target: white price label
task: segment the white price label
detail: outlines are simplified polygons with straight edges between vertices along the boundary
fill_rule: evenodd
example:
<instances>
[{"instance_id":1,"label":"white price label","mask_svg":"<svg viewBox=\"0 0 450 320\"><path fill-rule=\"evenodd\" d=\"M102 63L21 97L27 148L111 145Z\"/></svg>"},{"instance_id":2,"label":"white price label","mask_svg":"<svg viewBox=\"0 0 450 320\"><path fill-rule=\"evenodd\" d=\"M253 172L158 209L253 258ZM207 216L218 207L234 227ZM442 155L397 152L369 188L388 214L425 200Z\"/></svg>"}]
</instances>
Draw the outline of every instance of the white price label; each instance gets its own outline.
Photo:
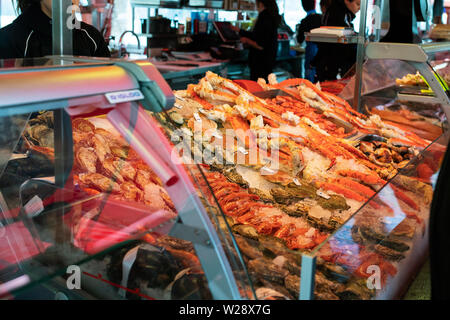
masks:
<instances>
[{"instance_id":1,"label":"white price label","mask_svg":"<svg viewBox=\"0 0 450 320\"><path fill-rule=\"evenodd\" d=\"M267 167L262 167L260 170L260 174L263 175L272 175L276 173L274 170Z\"/></svg>"},{"instance_id":2,"label":"white price label","mask_svg":"<svg viewBox=\"0 0 450 320\"><path fill-rule=\"evenodd\" d=\"M41 199L36 195L24 206L24 209L27 215L32 218L33 217L34 217L41 213L44 209L43 203Z\"/></svg>"},{"instance_id":3,"label":"white price label","mask_svg":"<svg viewBox=\"0 0 450 320\"><path fill-rule=\"evenodd\" d=\"M174 106L175 107L179 109L182 109L183 107L183 106L177 103L175 103Z\"/></svg>"},{"instance_id":4,"label":"white price label","mask_svg":"<svg viewBox=\"0 0 450 320\"><path fill-rule=\"evenodd\" d=\"M317 190L316 194L321 197L325 199L330 199L330 196L327 194L319 190Z\"/></svg>"},{"instance_id":5,"label":"white price label","mask_svg":"<svg viewBox=\"0 0 450 320\"><path fill-rule=\"evenodd\" d=\"M241 147L238 147L237 150L241 153L245 155L249 154L248 153L247 149L246 151L245 148Z\"/></svg>"},{"instance_id":6,"label":"white price label","mask_svg":"<svg viewBox=\"0 0 450 320\"><path fill-rule=\"evenodd\" d=\"M216 131L211 135L214 137L218 139L222 139L223 137L220 132Z\"/></svg>"},{"instance_id":7,"label":"white price label","mask_svg":"<svg viewBox=\"0 0 450 320\"><path fill-rule=\"evenodd\" d=\"M201 119L198 113L193 113L193 115L196 121L201 121Z\"/></svg>"},{"instance_id":8,"label":"white price label","mask_svg":"<svg viewBox=\"0 0 450 320\"><path fill-rule=\"evenodd\" d=\"M301 184L297 178L294 178L293 181L297 186L301 186Z\"/></svg>"},{"instance_id":9,"label":"white price label","mask_svg":"<svg viewBox=\"0 0 450 320\"><path fill-rule=\"evenodd\" d=\"M143 100L145 98L144 97L141 91L137 89L133 90L123 91L118 92L106 93L105 96L110 104L114 104L126 102L139 100Z\"/></svg>"}]
</instances>

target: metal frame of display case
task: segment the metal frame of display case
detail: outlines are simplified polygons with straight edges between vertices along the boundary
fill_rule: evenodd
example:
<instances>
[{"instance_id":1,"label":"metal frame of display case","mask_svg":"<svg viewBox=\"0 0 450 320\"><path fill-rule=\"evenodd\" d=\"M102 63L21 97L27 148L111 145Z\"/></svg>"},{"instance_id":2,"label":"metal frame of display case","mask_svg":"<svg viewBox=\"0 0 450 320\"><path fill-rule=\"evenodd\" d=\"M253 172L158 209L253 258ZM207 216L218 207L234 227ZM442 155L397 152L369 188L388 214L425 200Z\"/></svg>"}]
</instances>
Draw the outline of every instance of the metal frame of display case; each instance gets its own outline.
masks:
<instances>
[{"instance_id":1,"label":"metal frame of display case","mask_svg":"<svg viewBox=\"0 0 450 320\"><path fill-rule=\"evenodd\" d=\"M155 111L160 111L171 105L169 102L163 103L158 97L159 86L140 69L147 66L132 63L121 60L81 59L65 57L67 61L71 59L83 62L91 62L92 66L84 66L77 68L70 66L64 67L64 72L100 69L105 74L112 70L116 78L110 77L101 83L102 88L85 86L97 73L84 72L85 78L76 78L84 89L81 93L74 91L71 97L66 92L57 90L53 87L40 92L36 95L15 95L14 100L7 99L0 101L0 112L27 112L53 108L67 108L67 98L93 95L114 91L133 89L140 89L144 95L149 105L160 105ZM177 236L193 241L202 265L207 265L205 272L208 279L213 279L214 275L222 274L221 282L216 286L209 286L215 299L237 299L241 298L228 261L214 229L199 199L195 194L191 194L188 200L179 212L179 216L190 227L184 229L179 225L175 228ZM422 73L441 102L447 102L445 111L448 119L450 113L448 108L448 96L442 89L432 71L426 63L428 59L427 53L431 53L448 48L448 44L422 46L375 43L369 43L367 47L366 57L373 59L388 59L389 57L402 58L408 57L409 61ZM314 279L316 263L315 255L302 254L302 261L300 291L299 299L304 300L313 299ZM358 39L358 57L356 69L356 75L355 98L359 107L361 98L362 68L364 57L366 37L365 31ZM361 25L360 30L365 30L367 10L367 0L363 0L361 6ZM22 87L11 87L7 92L9 97L14 96L14 92L21 93L28 83L24 82ZM116 88L118 78L127 79L127 84ZM51 72L56 67L47 67L38 70ZM0 77L4 74L13 74L14 71L0 71ZM57 83L63 83L68 80L63 77ZM71 82L71 89L76 89L76 85ZM183 230L193 231L183 235ZM213 239L212 243L204 243L209 239ZM68 38L60 38L62 43ZM182 180L184 184L189 184L187 180ZM58 9L55 14L61 14ZM406 56L405 49L409 52Z\"/></svg>"},{"instance_id":2,"label":"metal frame of display case","mask_svg":"<svg viewBox=\"0 0 450 320\"><path fill-rule=\"evenodd\" d=\"M4 98L0 103L0 115L11 115L52 109L59 110L69 109L89 100L93 96L103 96L108 93L132 90L140 90L144 96L143 105L148 108L154 104L154 112L172 107L174 99L172 91L154 66L147 62L127 62L122 60L80 59L72 57L48 57L48 59L62 59L67 62L91 62L90 64L37 67L26 69L0 70L1 83L0 94ZM128 139L135 134L143 140L139 145L157 148L160 159L157 154L154 162L148 161L150 166L166 185L168 191L178 211L178 218L183 224L176 223L171 235L192 241L205 273L213 299L240 299L241 297L230 265L218 236L192 184L180 167L170 162L171 153L165 155L162 142L150 137L149 133L135 132L131 130L137 121L147 121L148 116L136 113L134 120L126 117L126 113L131 114L138 111L129 110L119 104L115 106L112 112L116 115L114 124L127 130L118 130ZM167 178L174 175L180 179L176 188L169 186ZM158 130L149 123L151 129ZM56 132L55 139L60 139ZM66 146L61 151L73 146ZM27 95L21 94L27 90Z\"/></svg>"},{"instance_id":3,"label":"metal frame of display case","mask_svg":"<svg viewBox=\"0 0 450 320\"><path fill-rule=\"evenodd\" d=\"M356 217L364 215L368 211L374 210L369 208L366 212L366 207L378 199L387 200L392 192L390 189L392 184L396 184L393 181L403 175L409 177L411 173L412 169L416 169L418 164L423 162L425 157L429 157L430 150L437 146L446 147L448 142L449 136L448 132L446 132L420 152L421 157L414 157L410 163L414 165L403 171L399 172L386 184L379 190L366 202L344 223L337 229L323 242L310 252L301 254L301 268L300 291L299 300L310 300L314 299L315 280L317 265L317 260L323 247L331 240L339 237L339 235L349 229L349 225L352 226ZM410 253L402 263L403 274L398 273L393 277L397 277L395 284L404 284L413 279L414 274L420 270L420 261L425 261L428 244L428 228L424 227L421 241L415 236L411 240L413 246ZM398 298L403 289L395 286L388 290L381 290L379 299L389 299ZM389 217L394 220L405 215L400 209L400 212L393 213L394 217ZM434 190L439 170L431 180L431 184ZM348 273L353 275L354 270Z\"/></svg>"},{"instance_id":4,"label":"metal frame of display case","mask_svg":"<svg viewBox=\"0 0 450 320\"><path fill-rule=\"evenodd\" d=\"M439 52L450 51L450 42L443 42L441 43L419 44L379 43L369 43L366 49L366 55L368 59L394 59L404 61L413 66L426 80L435 96L429 96L405 94L398 93L398 98L409 101L431 103L440 103L446 115L447 119L450 119L450 100L449 93L445 91L437 77L439 77L434 70L429 64L429 55Z\"/></svg>"},{"instance_id":5,"label":"metal frame of display case","mask_svg":"<svg viewBox=\"0 0 450 320\"><path fill-rule=\"evenodd\" d=\"M435 102L448 104L449 98L443 91L441 86L436 85L436 76L431 74L435 71L430 71L430 67L426 65L428 58L427 54L440 51L449 50L449 43L433 43L420 45L414 44L405 44L387 43L379 44L376 42L368 42L368 38L364 32L364 35L359 35L357 43L358 47L357 52L357 58L355 68L355 82L353 102L353 106L358 112L362 112L363 108L361 102L363 75L363 66L365 58L374 59L398 59L406 61L415 67L424 76L427 81L431 81L430 86L437 98L424 96L420 97L411 95L399 95L402 99L417 102ZM368 0L361 0L360 30L366 30ZM385 2L384 0L375 0L379 5L380 9L379 16L380 24L383 19L382 15ZM376 29L374 41L379 41L380 37L380 29ZM446 110L447 120L449 115Z\"/></svg>"},{"instance_id":6,"label":"metal frame of display case","mask_svg":"<svg viewBox=\"0 0 450 320\"><path fill-rule=\"evenodd\" d=\"M378 42L376 43L369 43L365 49L365 56L369 59L386 59L401 60L407 62L419 71L421 75L425 78L435 95L431 97L429 96L397 94L399 99L427 103L439 103L445 113L447 119L450 119L450 99L449 92L446 92L437 77L436 73L429 63L429 55L439 52L450 51L450 42L424 44L422 45L413 44L383 43ZM302 300L308 300L313 299L314 282L314 278L316 267L316 255L302 254L302 264L300 288L300 294L299 298ZM362 88L361 84L358 86L358 81L362 81L362 59L359 71L361 77L356 76L355 92L358 87L358 102L361 101L362 93Z\"/></svg>"}]
</instances>

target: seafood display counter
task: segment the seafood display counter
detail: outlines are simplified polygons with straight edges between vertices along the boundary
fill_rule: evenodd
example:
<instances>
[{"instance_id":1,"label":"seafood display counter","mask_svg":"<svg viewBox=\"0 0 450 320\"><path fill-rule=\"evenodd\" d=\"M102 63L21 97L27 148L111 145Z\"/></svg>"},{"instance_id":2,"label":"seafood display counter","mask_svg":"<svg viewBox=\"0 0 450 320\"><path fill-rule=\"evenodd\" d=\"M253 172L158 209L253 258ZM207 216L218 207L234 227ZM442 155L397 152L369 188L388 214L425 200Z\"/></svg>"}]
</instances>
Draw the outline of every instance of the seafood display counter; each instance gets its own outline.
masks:
<instances>
[{"instance_id":1,"label":"seafood display counter","mask_svg":"<svg viewBox=\"0 0 450 320\"><path fill-rule=\"evenodd\" d=\"M391 299L400 297L424 259L428 244L426 232L433 188L448 141L447 132L442 131L431 140L400 125L382 120L377 113L358 113L344 100L303 79L290 79L279 83L274 75L269 77L269 83L258 81L264 92L250 93L231 81L209 72L198 84L189 85L186 90L175 91L176 104L161 121L168 132L181 131L191 147L188 151L199 156L209 184L231 229L248 268L250 277L258 298L258 290L271 289L272 298L287 299ZM444 118L437 124L439 129L443 127ZM227 148L230 139L234 148Z\"/></svg>"},{"instance_id":2,"label":"seafood display counter","mask_svg":"<svg viewBox=\"0 0 450 320\"><path fill-rule=\"evenodd\" d=\"M120 299L389 299L400 296L424 258L428 244L427 229L429 208L441 160L449 140L445 128L433 140L392 122L385 121L376 113L358 113L344 100L303 79L290 79L279 83L274 75L259 83L264 92L251 93L229 80L209 72L197 83L172 92L156 69L149 62L49 57L41 61L16 62L13 66L28 65L0 70L0 111L3 134L1 159L0 294L14 295L59 276L72 283L74 270L81 269L80 289L97 298Z\"/></svg>"},{"instance_id":3,"label":"seafood display counter","mask_svg":"<svg viewBox=\"0 0 450 320\"><path fill-rule=\"evenodd\" d=\"M84 291L97 298L119 299L124 298L170 299L195 298L234 299L246 297L248 283L245 279L245 269L228 235L216 231L212 225L218 221L209 217L209 207L215 207L202 192L202 177L195 173L196 166L188 167L177 161L151 112L161 111L173 105L174 99L172 92L155 67L147 62L128 62L109 60L86 60L69 57L47 57L43 59L14 61L9 68L0 70L2 148L1 159L0 292L2 297L14 297L60 276L65 279L74 273L74 282L68 294Z\"/></svg>"}]
</instances>

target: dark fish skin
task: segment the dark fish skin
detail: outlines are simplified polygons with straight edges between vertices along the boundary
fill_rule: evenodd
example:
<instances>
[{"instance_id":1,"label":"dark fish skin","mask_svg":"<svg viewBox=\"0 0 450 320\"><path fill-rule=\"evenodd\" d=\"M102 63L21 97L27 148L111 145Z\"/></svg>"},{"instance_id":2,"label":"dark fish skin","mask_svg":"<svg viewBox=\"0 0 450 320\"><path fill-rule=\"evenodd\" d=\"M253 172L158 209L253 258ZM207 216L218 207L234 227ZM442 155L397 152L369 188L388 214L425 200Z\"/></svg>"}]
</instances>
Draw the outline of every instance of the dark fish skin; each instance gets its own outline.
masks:
<instances>
[{"instance_id":1,"label":"dark fish skin","mask_svg":"<svg viewBox=\"0 0 450 320\"><path fill-rule=\"evenodd\" d=\"M358 229L360 237L370 242L377 243L384 246L392 249L397 251L404 252L410 249L409 245L388 235L384 235L375 231L371 228L363 226L360 226Z\"/></svg>"},{"instance_id":2,"label":"dark fish skin","mask_svg":"<svg viewBox=\"0 0 450 320\"><path fill-rule=\"evenodd\" d=\"M374 295L374 293L369 290L365 284L365 281L352 281L345 287L341 290L337 292L336 293L336 294L340 299L345 300L370 300Z\"/></svg>"},{"instance_id":3,"label":"dark fish skin","mask_svg":"<svg viewBox=\"0 0 450 320\"><path fill-rule=\"evenodd\" d=\"M295 275L288 275L284 280L284 284L285 286L294 297L298 297L300 290L300 277Z\"/></svg>"},{"instance_id":4,"label":"dark fish skin","mask_svg":"<svg viewBox=\"0 0 450 320\"><path fill-rule=\"evenodd\" d=\"M251 245L247 240L240 236L235 236L236 241L241 252L246 256L251 259L263 258L263 253L259 250L258 249L256 245Z\"/></svg>"},{"instance_id":5,"label":"dark fish skin","mask_svg":"<svg viewBox=\"0 0 450 320\"><path fill-rule=\"evenodd\" d=\"M405 255L404 255L400 252L394 250L390 248L386 247L382 245L375 245L374 247L374 251L381 255L388 260L399 261L405 258Z\"/></svg>"},{"instance_id":6,"label":"dark fish skin","mask_svg":"<svg viewBox=\"0 0 450 320\"><path fill-rule=\"evenodd\" d=\"M251 239L258 240L258 234L257 230L253 227L248 225L234 225L232 228L233 232L235 232L243 236Z\"/></svg>"},{"instance_id":7,"label":"dark fish skin","mask_svg":"<svg viewBox=\"0 0 450 320\"><path fill-rule=\"evenodd\" d=\"M163 246L168 246L174 249L179 250L184 250L192 253L194 250L193 244L191 242L173 237L166 235L164 235L156 239L156 244Z\"/></svg>"},{"instance_id":8,"label":"dark fish skin","mask_svg":"<svg viewBox=\"0 0 450 320\"><path fill-rule=\"evenodd\" d=\"M249 271L254 274L258 277L261 277L266 280L274 282L280 284L284 284L284 280L289 273L288 271L276 265L269 260L263 258L254 259L249 261L248 266Z\"/></svg>"},{"instance_id":9,"label":"dark fish skin","mask_svg":"<svg viewBox=\"0 0 450 320\"><path fill-rule=\"evenodd\" d=\"M248 184L243 178L236 170L234 166L229 168L225 168L222 170L222 174L229 180L239 185L244 188L248 188Z\"/></svg>"}]
</instances>

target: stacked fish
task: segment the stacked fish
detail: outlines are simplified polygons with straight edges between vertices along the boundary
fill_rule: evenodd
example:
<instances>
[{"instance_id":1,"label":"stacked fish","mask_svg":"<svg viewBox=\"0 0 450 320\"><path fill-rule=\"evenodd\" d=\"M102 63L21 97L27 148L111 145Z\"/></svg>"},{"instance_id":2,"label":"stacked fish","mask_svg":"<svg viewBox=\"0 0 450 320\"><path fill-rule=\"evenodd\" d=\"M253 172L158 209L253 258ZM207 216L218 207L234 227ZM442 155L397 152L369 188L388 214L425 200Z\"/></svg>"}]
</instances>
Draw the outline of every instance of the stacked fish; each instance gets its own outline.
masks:
<instances>
[{"instance_id":1,"label":"stacked fish","mask_svg":"<svg viewBox=\"0 0 450 320\"><path fill-rule=\"evenodd\" d=\"M188 148L183 149L183 156L189 154L200 157L206 178L233 232L259 243L267 238L274 247L283 247L286 253L311 251L326 240L330 234L340 228L363 206L376 214L380 221L387 215L405 211L403 227L409 226L407 241L423 227L432 192L431 185L413 177L398 180L390 186L396 198L396 207L391 209L389 199L374 196L403 167L430 143L411 132L384 122L376 115L367 116L354 111L347 102L329 93L323 92L307 80L295 79L277 83L274 76L269 77L269 84L260 80L259 84L266 90L280 90L286 96L264 99L248 92L231 81L209 72L195 85L189 85L186 90L175 91L176 101L174 108L167 112L167 121L172 124L166 128L173 142ZM335 293L317 294L323 298L372 298L375 291L361 289L361 281L370 275L359 267L375 262L381 266L386 277L393 277L398 271L389 259L396 263L404 258L411 245L399 245L394 241L381 241L382 233L388 233L380 227L378 238L365 235L356 247L354 238L360 229L355 228L349 233L346 241L328 243L320 251L324 258L319 259L319 268L324 275L336 274L336 269L341 269L345 284ZM386 163L371 155L366 144L346 139L349 132L339 127L339 123L353 126L351 133L375 135L384 141L383 147L390 155L404 147L398 162ZM249 269L264 270L258 267L262 261L249 263ZM352 244L354 250L343 250L347 242ZM292 277L283 280L285 285L292 284ZM355 222L362 225L362 219Z\"/></svg>"}]
</instances>

